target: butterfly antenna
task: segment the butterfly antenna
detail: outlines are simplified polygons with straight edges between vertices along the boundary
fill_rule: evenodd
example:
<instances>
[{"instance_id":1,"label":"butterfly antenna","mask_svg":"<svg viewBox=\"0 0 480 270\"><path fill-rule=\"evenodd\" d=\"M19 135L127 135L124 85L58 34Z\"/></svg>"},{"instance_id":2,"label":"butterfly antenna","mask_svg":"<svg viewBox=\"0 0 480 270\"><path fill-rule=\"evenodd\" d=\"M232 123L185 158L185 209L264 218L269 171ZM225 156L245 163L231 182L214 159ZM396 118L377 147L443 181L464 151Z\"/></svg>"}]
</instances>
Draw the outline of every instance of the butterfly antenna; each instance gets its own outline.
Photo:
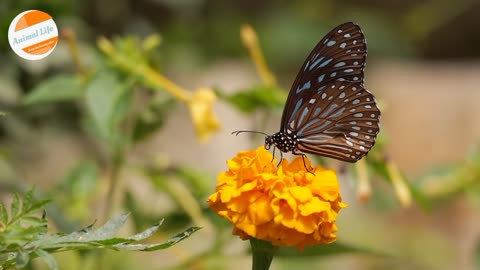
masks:
<instances>
[{"instance_id":1,"label":"butterfly antenna","mask_svg":"<svg viewBox=\"0 0 480 270\"><path fill-rule=\"evenodd\" d=\"M230 133L235 135L237 136L241 133L249 133L262 134L266 136L270 136L269 135L263 132L255 131L233 131L235 132Z\"/></svg>"}]
</instances>

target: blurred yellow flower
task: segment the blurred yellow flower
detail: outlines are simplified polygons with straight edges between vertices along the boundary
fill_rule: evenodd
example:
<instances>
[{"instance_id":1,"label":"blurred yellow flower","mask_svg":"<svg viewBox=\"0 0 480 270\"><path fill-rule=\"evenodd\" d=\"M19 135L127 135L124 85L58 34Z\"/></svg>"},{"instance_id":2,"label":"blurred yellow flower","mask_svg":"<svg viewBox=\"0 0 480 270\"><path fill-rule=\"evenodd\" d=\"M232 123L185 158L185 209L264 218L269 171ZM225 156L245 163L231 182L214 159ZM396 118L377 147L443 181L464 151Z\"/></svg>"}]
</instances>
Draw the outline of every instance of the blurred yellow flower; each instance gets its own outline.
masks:
<instances>
[{"instance_id":1,"label":"blurred yellow flower","mask_svg":"<svg viewBox=\"0 0 480 270\"><path fill-rule=\"evenodd\" d=\"M247 49L253 62L254 63L259 74L264 84L269 85L267 86L272 86L276 85L276 81L275 77L268 67L262 50L261 50L256 31L249 25L247 24L242 26L240 34L243 44Z\"/></svg>"},{"instance_id":2,"label":"blurred yellow flower","mask_svg":"<svg viewBox=\"0 0 480 270\"><path fill-rule=\"evenodd\" d=\"M197 136L200 142L206 142L211 136L215 132L220 129L220 124L213 111L213 106L216 100L216 96L212 89L206 88L201 88L194 91L187 102L188 103L192 119L194 125L196 130Z\"/></svg>"},{"instance_id":3,"label":"blurred yellow flower","mask_svg":"<svg viewBox=\"0 0 480 270\"><path fill-rule=\"evenodd\" d=\"M101 36L98 41L98 46L117 66L123 70L137 75L142 78L145 84L155 90L162 90L166 91L179 100L186 103L188 105L198 140L203 143L207 141L214 133L220 129L220 123L212 109L217 98L213 90L206 88L202 88L198 89L193 92L185 90L148 65L140 63L134 65L135 61L128 55L117 49L111 41ZM160 41L158 37L153 36L143 41L143 49L150 49L156 46Z\"/></svg>"},{"instance_id":4,"label":"blurred yellow flower","mask_svg":"<svg viewBox=\"0 0 480 270\"><path fill-rule=\"evenodd\" d=\"M274 245L295 247L302 249L306 246L331 243L337 239L335 233L337 229L335 223L339 210L348 206L341 202L338 183L335 172L318 167L307 173L302 158L298 157L291 163L284 159L277 168L271 154L264 147L260 147L255 150L240 152L232 159L227 161L229 170L218 175L218 184L215 193L208 198L209 205L217 214L227 219L234 225L233 234L238 235L245 240L252 237L270 242ZM305 157L306 166L310 168L310 161Z\"/></svg>"}]
</instances>

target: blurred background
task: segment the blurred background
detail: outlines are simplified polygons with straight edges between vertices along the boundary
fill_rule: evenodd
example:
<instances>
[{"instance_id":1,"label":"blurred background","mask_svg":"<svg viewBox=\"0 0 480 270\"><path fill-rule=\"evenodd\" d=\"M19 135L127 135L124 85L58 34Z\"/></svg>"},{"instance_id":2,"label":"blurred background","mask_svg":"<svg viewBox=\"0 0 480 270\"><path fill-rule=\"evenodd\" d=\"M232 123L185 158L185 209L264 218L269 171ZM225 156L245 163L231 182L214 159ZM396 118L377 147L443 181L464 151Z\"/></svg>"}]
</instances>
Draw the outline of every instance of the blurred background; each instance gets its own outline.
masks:
<instances>
[{"instance_id":1,"label":"blurred background","mask_svg":"<svg viewBox=\"0 0 480 270\"><path fill-rule=\"evenodd\" d=\"M261 136L232 136L234 130L258 130L272 134L278 131L284 100L299 68L315 44L332 28L344 22L353 21L360 25L367 39L368 51L365 85L379 100L382 111L381 131L378 143L361 166L326 160L317 161L327 167L338 169L344 201L350 206L338 216L338 242L346 246L360 247L358 251L333 250L328 253L289 254L275 258L272 269L435 269L480 269L480 154L478 145L480 134L480 88L480 2L472 0L426 0L304 1L114 0L87 1L1 0L0 6L0 111L6 114L0 118L0 200L8 201L13 191L23 192L34 185L39 196L53 199L46 211L53 231L72 232L96 220L103 221L116 214L131 212L129 231L136 232L165 217L158 239L166 238L192 225L203 226L203 230L170 249L149 253L108 252L100 265L92 252L72 252L55 254L62 269L249 269L248 244L230 235L231 227L209 210L205 199L214 191L217 174L226 169L225 161L237 153L264 144ZM10 22L18 14L32 8L51 14L60 32L60 39L54 52L42 61L26 61L15 55L8 45L7 32ZM272 83L260 76L239 33L246 23L254 28L268 67L277 79ZM193 105L196 101L213 110L198 119ZM157 76L169 79L181 88L177 92ZM33 261L29 269L45 269L45 265Z\"/></svg>"}]
</instances>

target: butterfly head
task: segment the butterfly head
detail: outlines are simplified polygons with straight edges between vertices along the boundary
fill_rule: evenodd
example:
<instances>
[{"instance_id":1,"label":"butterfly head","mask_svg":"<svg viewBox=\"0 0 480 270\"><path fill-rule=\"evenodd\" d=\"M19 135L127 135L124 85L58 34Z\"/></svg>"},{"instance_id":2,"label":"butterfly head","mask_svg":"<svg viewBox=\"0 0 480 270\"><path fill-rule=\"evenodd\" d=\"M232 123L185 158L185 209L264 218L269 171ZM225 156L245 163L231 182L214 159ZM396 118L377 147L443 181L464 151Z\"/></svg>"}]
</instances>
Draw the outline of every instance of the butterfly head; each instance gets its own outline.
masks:
<instances>
[{"instance_id":1,"label":"butterfly head","mask_svg":"<svg viewBox=\"0 0 480 270\"><path fill-rule=\"evenodd\" d=\"M265 149L269 150L274 143L272 137L273 136L265 136Z\"/></svg>"}]
</instances>

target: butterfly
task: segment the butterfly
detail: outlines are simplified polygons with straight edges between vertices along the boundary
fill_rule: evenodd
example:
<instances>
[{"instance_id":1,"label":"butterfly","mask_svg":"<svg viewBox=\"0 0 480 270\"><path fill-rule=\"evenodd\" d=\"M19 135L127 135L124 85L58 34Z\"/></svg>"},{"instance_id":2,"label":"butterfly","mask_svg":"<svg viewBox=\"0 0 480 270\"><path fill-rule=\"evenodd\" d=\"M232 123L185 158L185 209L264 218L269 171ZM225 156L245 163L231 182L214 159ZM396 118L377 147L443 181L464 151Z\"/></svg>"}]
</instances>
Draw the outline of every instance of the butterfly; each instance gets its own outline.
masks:
<instances>
[{"instance_id":1,"label":"butterfly","mask_svg":"<svg viewBox=\"0 0 480 270\"><path fill-rule=\"evenodd\" d=\"M254 131L265 135L265 148L270 149L271 145L283 152L291 152L296 155L314 154L349 162L356 162L367 154L374 145L379 129L379 124L381 113L378 107L374 96L364 88L364 73L367 52L366 41L360 27L352 22L347 22L336 27L327 34L315 47L305 61L290 90L282 115L280 131L272 135ZM253 131L236 131L235 134Z\"/></svg>"}]
</instances>

